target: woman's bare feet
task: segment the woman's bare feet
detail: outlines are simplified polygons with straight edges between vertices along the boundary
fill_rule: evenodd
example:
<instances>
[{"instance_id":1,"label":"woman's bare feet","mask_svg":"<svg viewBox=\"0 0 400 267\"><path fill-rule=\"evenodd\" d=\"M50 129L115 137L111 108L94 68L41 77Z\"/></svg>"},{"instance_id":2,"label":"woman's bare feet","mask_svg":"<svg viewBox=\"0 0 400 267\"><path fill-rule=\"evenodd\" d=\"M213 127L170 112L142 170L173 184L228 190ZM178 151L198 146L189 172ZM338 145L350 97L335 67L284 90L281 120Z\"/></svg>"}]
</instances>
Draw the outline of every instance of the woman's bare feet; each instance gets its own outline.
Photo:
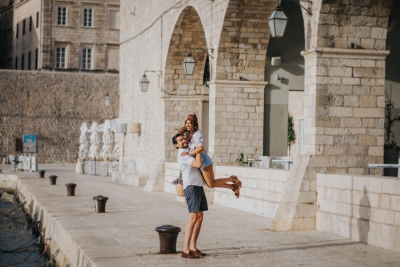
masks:
<instances>
[{"instance_id":1,"label":"woman's bare feet","mask_svg":"<svg viewBox=\"0 0 400 267\"><path fill-rule=\"evenodd\" d=\"M233 175L231 176L233 184L233 189L232 189L234 192L236 197L239 198L240 194L240 188L242 187L242 183L241 182L237 177L236 175Z\"/></svg>"}]
</instances>

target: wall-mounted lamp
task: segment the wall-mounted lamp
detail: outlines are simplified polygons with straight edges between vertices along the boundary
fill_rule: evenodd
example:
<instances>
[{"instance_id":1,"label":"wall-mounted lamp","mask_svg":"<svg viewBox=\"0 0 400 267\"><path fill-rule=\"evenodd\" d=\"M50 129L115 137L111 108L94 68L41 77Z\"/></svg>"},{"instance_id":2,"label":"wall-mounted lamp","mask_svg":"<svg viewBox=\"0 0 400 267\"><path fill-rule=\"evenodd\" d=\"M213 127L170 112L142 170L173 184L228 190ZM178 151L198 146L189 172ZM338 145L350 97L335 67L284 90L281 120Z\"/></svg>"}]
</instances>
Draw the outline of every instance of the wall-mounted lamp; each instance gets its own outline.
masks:
<instances>
[{"instance_id":1,"label":"wall-mounted lamp","mask_svg":"<svg viewBox=\"0 0 400 267\"><path fill-rule=\"evenodd\" d=\"M271 57L271 65L273 66L277 66L281 64L281 57Z\"/></svg>"},{"instance_id":2,"label":"wall-mounted lamp","mask_svg":"<svg viewBox=\"0 0 400 267\"><path fill-rule=\"evenodd\" d=\"M110 103L110 98L108 94L107 94L104 100L104 103L106 107L108 107Z\"/></svg>"},{"instance_id":3,"label":"wall-mounted lamp","mask_svg":"<svg viewBox=\"0 0 400 267\"><path fill-rule=\"evenodd\" d=\"M147 92L150 82L147 78L146 73L147 72L152 72L156 74L160 77L161 77L162 73L162 71L158 71L146 70L143 75L140 81L139 82L140 88L142 92ZM159 73L161 74L158 74Z\"/></svg>"},{"instance_id":4,"label":"wall-mounted lamp","mask_svg":"<svg viewBox=\"0 0 400 267\"><path fill-rule=\"evenodd\" d=\"M276 81L281 81L283 79L278 75L276 75Z\"/></svg>"},{"instance_id":5,"label":"wall-mounted lamp","mask_svg":"<svg viewBox=\"0 0 400 267\"><path fill-rule=\"evenodd\" d=\"M271 15L268 20L269 28L270 26L271 36L273 38L282 38L287 24L288 19L284 12L283 13L283 8L280 3L281 3L281 1L277 1L277 5L274 12ZM286 0L287 1L291 1L296 3L310 15L312 15L311 8L304 8L300 3L300 1L303 2L311 3L312 5L312 2L308 0Z\"/></svg>"},{"instance_id":6,"label":"wall-mounted lamp","mask_svg":"<svg viewBox=\"0 0 400 267\"><path fill-rule=\"evenodd\" d=\"M185 74L186 75L192 75L194 71L195 64L195 60L192 57L192 55L189 50L183 62L183 66ZM208 54L206 55L209 56L212 58L214 57L205 50L200 48L194 48L191 50L200 50ZM211 50L211 53L213 53L213 49L209 49Z\"/></svg>"}]
</instances>

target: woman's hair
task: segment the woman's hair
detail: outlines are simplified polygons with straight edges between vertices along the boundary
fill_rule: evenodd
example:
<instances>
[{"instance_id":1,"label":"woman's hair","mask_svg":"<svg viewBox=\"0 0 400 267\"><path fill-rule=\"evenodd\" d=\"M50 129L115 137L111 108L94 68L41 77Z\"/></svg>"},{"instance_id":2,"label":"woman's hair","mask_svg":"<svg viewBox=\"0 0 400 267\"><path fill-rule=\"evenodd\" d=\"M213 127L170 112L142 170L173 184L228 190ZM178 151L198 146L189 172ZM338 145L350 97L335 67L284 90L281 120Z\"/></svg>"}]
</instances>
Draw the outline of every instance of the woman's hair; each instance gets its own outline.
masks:
<instances>
[{"instance_id":1,"label":"woman's hair","mask_svg":"<svg viewBox=\"0 0 400 267\"><path fill-rule=\"evenodd\" d=\"M190 131L187 130L186 126L182 127L178 130L178 133L184 137L189 143L193 135ZM193 133L197 131L199 129L197 121L191 120L189 120L192 125L193 125ZM186 125L186 123L188 120L186 120L185 123Z\"/></svg>"}]
</instances>

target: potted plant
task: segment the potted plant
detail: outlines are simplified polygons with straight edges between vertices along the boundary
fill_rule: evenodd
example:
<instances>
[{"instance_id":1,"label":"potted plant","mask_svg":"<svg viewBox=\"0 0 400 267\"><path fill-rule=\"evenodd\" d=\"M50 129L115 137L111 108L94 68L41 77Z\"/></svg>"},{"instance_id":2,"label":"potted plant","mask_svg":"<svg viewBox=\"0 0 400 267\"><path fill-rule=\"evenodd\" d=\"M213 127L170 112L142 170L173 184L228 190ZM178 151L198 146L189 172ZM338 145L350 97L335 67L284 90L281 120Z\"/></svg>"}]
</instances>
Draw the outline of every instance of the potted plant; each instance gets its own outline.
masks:
<instances>
[{"instance_id":1,"label":"potted plant","mask_svg":"<svg viewBox=\"0 0 400 267\"><path fill-rule=\"evenodd\" d=\"M179 177L176 179L172 181L172 184L176 185L176 192L178 196L183 197L184 195L183 185L182 172L180 171Z\"/></svg>"},{"instance_id":2,"label":"potted plant","mask_svg":"<svg viewBox=\"0 0 400 267\"><path fill-rule=\"evenodd\" d=\"M385 121L384 125L385 133L384 156L384 164L398 164L398 152L400 147L396 143L394 134L392 128L396 122L400 122L400 117L393 114L394 102L391 101L391 99L387 99L385 107ZM384 168L384 176L393 176L397 177L398 169L392 169Z\"/></svg>"},{"instance_id":3,"label":"potted plant","mask_svg":"<svg viewBox=\"0 0 400 267\"><path fill-rule=\"evenodd\" d=\"M238 157L235 162L240 166L244 166L245 162L244 161L244 153L242 152L240 152L238 156Z\"/></svg>"},{"instance_id":4,"label":"potted plant","mask_svg":"<svg viewBox=\"0 0 400 267\"><path fill-rule=\"evenodd\" d=\"M289 157L290 155L290 151L291 147L295 142L296 138L296 134L294 128L294 121L293 117L289 112L288 117L288 130L287 137L288 153Z\"/></svg>"}]
</instances>

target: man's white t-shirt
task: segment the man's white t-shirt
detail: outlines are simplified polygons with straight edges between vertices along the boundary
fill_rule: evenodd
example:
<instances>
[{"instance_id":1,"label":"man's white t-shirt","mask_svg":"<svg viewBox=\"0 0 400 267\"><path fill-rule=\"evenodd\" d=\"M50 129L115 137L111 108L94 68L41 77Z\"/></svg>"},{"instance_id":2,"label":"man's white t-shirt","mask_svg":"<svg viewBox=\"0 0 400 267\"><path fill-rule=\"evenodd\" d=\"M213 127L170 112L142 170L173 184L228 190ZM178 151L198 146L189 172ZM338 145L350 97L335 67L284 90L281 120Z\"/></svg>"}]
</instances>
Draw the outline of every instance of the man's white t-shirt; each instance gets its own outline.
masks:
<instances>
[{"instance_id":1,"label":"man's white t-shirt","mask_svg":"<svg viewBox=\"0 0 400 267\"><path fill-rule=\"evenodd\" d=\"M183 189L190 185L199 186L203 186L204 184L203 178L200 169L190 166L191 162L195 159L193 157L189 155L181 156L179 155L183 152L188 152L188 149L178 149L178 163L182 172L183 185Z\"/></svg>"}]
</instances>

